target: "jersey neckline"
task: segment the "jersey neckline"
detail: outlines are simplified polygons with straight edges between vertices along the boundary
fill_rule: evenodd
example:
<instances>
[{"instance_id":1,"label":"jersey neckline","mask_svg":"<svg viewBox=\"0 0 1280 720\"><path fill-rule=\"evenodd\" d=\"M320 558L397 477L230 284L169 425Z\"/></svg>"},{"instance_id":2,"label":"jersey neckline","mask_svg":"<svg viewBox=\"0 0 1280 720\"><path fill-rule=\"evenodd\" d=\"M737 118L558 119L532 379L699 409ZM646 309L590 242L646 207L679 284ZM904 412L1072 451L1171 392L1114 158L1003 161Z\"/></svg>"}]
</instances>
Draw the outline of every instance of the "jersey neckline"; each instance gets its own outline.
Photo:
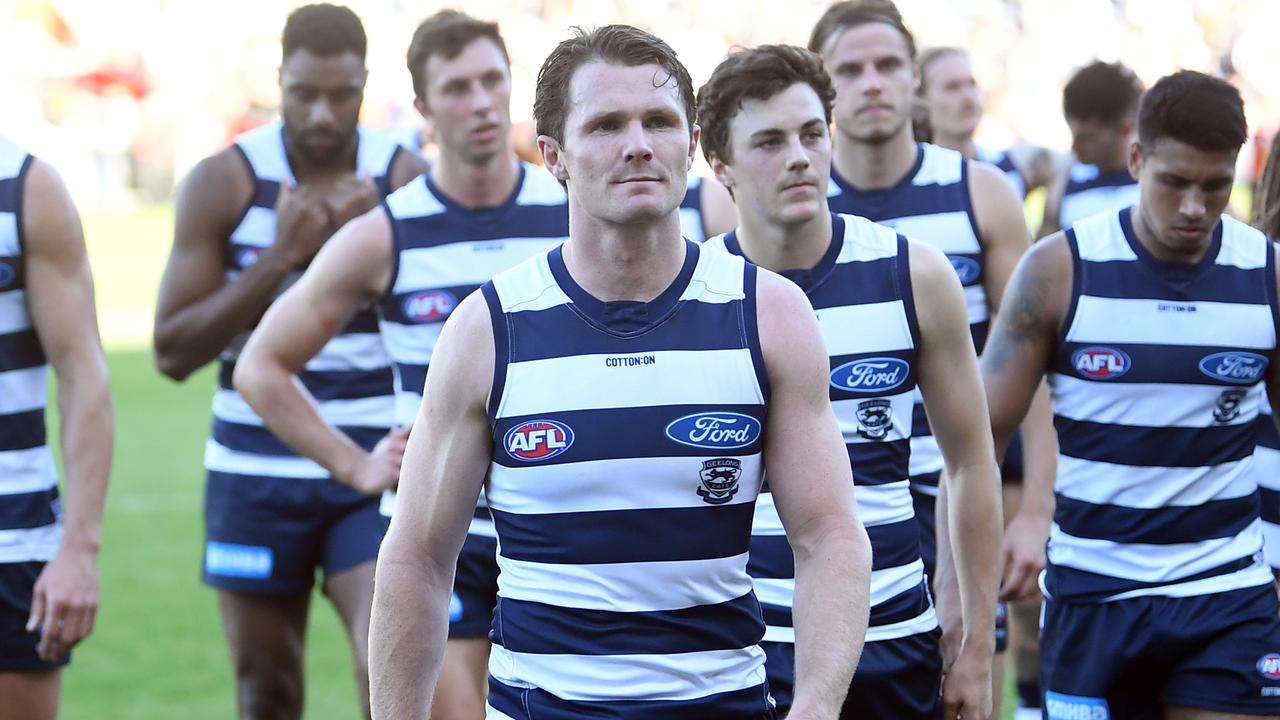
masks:
<instances>
[{"instance_id":1,"label":"jersey neckline","mask_svg":"<svg viewBox=\"0 0 1280 720\"><path fill-rule=\"evenodd\" d=\"M558 246L548 253L548 264L553 278L572 302L571 307L588 323L603 331L622 337L640 334L659 324L674 312L691 281L699 260L700 247L695 243L684 239L685 255L680 271L670 285L651 301L603 301L596 298L585 290L573 279L566 266L562 255L563 245Z\"/></svg>"}]
</instances>

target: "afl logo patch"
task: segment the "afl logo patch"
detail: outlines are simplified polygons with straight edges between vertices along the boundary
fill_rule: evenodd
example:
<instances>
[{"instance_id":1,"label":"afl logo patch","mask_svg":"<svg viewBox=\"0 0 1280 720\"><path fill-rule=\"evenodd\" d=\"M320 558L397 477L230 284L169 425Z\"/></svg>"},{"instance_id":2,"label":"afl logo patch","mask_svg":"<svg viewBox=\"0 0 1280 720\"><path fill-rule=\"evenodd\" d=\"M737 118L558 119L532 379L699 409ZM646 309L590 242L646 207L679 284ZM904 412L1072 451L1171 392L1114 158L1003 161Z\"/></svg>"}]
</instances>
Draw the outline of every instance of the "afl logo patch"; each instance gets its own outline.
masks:
<instances>
[{"instance_id":1,"label":"afl logo patch","mask_svg":"<svg viewBox=\"0 0 1280 720\"><path fill-rule=\"evenodd\" d=\"M553 458L567 451L574 441L574 432L566 425L554 420L535 420L525 422L512 428L504 437L504 449L514 459L526 462L538 462Z\"/></svg>"},{"instance_id":2,"label":"afl logo patch","mask_svg":"<svg viewBox=\"0 0 1280 720\"><path fill-rule=\"evenodd\" d=\"M900 359L888 357L875 357L852 361L841 365L831 371L830 376L831 387L849 392L874 393L889 391L902 385L906 382L910 367L908 363Z\"/></svg>"},{"instance_id":3,"label":"afl logo patch","mask_svg":"<svg viewBox=\"0 0 1280 720\"><path fill-rule=\"evenodd\" d=\"M1264 677L1271 680L1275 680L1280 679L1280 654L1274 653L1269 653L1258 660L1256 666L1259 673Z\"/></svg>"},{"instance_id":4,"label":"afl logo patch","mask_svg":"<svg viewBox=\"0 0 1280 720\"><path fill-rule=\"evenodd\" d=\"M1251 384L1261 379L1269 363L1266 357L1253 353L1232 351L1215 353L1205 357L1199 363L1200 371L1211 378L1234 384Z\"/></svg>"},{"instance_id":5,"label":"afl logo patch","mask_svg":"<svg viewBox=\"0 0 1280 720\"><path fill-rule=\"evenodd\" d=\"M1131 366L1131 361L1128 355L1122 351L1116 349L1104 347L1088 347L1076 351L1072 356L1072 364L1075 370L1085 377L1096 380L1112 380L1128 372Z\"/></svg>"},{"instance_id":6,"label":"afl logo patch","mask_svg":"<svg viewBox=\"0 0 1280 720\"><path fill-rule=\"evenodd\" d=\"M443 320L454 310L457 304L457 300L451 293L441 290L430 290L416 293L406 298L402 303L402 311L405 318L412 322L422 323Z\"/></svg>"},{"instance_id":7,"label":"afl logo patch","mask_svg":"<svg viewBox=\"0 0 1280 720\"><path fill-rule=\"evenodd\" d=\"M0 262L0 289L3 289L10 285L14 280L17 274L13 267L4 262Z\"/></svg>"},{"instance_id":8,"label":"afl logo patch","mask_svg":"<svg viewBox=\"0 0 1280 720\"><path fill-rule=\"evenodd\" d=\"M960 256L947 256L962 285L967 286L972 284L978 280L981 273L981 266L978 261L968 257Z\"/></svg>"},{"instance_id":9,"label":"afl logo patch","mask_svg":"<svg viewBox=\"0 0 1280 720\"><path fill-rule=\"evenodd\" d=\"M716 450L741 448L751 445L760 437L762 430L761 422L750 416L738 413L726 412L704 412L678 418L666 426L665 433L668 438L678 443L693 447Z\"/></svg>"}]
</instances>

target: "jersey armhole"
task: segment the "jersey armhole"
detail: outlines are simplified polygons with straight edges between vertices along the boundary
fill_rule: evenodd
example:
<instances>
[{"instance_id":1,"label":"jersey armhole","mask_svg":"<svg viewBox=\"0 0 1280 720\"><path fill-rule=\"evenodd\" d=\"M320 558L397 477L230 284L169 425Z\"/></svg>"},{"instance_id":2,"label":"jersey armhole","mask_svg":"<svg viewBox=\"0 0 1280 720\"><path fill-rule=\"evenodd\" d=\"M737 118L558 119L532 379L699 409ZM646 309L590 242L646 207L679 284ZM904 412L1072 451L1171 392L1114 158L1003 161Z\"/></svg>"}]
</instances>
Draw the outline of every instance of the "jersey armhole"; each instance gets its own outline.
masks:
<instances>
[{"instance_id":1,"label":"jersey armhole","mask_svg":"<svg viewBox=\"0 0 1280 720\"><path fill-rule=\"evenodd\" d=\"M897 253L895 265L895 283L903 305L913 346L918 349L921 345L921 337L910 274L909 245L908 239L903 234L898 234L896 239L897 245Z\"/></svg>"},{"instance_id":2,"label":"jersey armhole","mask_svg":"<svg viewBox=\"0 0 1280 720\"><path fill-rule=\"evenodd\" d=\"M1073 323L1078 301L1082 291L1084 264L1081 257L1075 230L1071 228L1064 231L1065 236L1069 249L1072 261L1071 267L1072 275L1071 293L1063 319L1058 331L1058 337L1060 344L1065 342L1069 331Z\"/></svg>"},{"instance_id":3,"label":"jersey armhole","mask_svg":"<svg viewBox=\"0 0 1280 720\"><path fill-rule=\"evenodd\" d=\"M742 319L744 334L751 356L758 384L760 388L763 401L767 404L770 396L770 382L762 351L759 330L757 300L757 288L758 278L757 267L743 259L743 283L744 299L742 305Z\"/></svg>"},{"instance_id":4,"label":"jersey armhole","mask_svg":"<svg viewBox=\"0 0 1280 720\"><path fill-rule=\"evenodd\" d=\"M244 149L237 142L230 145L243 163L251 184L253 188L248 200L229 226L226 245L230 253L231 238L235 231L240 228L251 209L256 206L256 202L262 192L261 186L263 181L258 176L250 159Z\"/></svg>"},{"instance_id":5,"label":"jersey armhole","mask_svg":"<svg viewBox=\"0 0 1280 720\"><path fill-rule=\"evenodd\" d=\"M24 222L25 218L24 204L25 192L25 184L30 170L36 159L34 155L28 153L21 166L15 178L13 211L15 227L15 238L19 257L24 259L20 261L25 268L25 259L26 255Z\"/></svg>"},{"instance_id":6,"label":"jersey armhole","mask_svg":"<svg viewBox=\"0 0 1280 720\"><path fill-rule=\"evenodd\" d=\"M1265 292L1272 315L1273 323L1276 333L1276 346L1280 348L1280 300L1276 295L1280 291L1277 287L1276 272L1276 259L1277 243L1266 237L1267 253L1265 264Z\"/></svg>"},{"instance_id":7,"label":"jersey armhole","mask_svg":"<svg viewBox=\"0 0 1280 720\"><path fill-rule=\"evenodd\" d=\"M374 183L383 199L395 189L392 186L393 181L392 177L397 161L404 150L399 144L393 146L389 159L382 173L374 178Z\"/></svg>"},{"instance_id":8,"label":"jersey armhole","mask_svg":"<svg viewBox=\"0 0 1280 720\"><path fill-rule=\"evenodd\" d=\"M501 403L511 351L511 331L494 283L490 280L480 288L489 311L494 344L494 370L487 408L491 428L496 427L498 412Z\"/></svg>"},{"instance_id":9,"label":"jersey armhole","mask_svg":"<svg viewBox=\"0 0 1280 720\"><path fill-rule=\"evenodd\" d=\"M390 227L391 237L391 257L390 272L387 284L380 297L380 301L390 300L394 295L394 291L398 281L402 251L402 237L399 225L389 206L385 195L378 204L386 215Z\"/></svg>"},{"instance_id":10,"label":"jersey armhole","mask_svg":"<svg viewBox=\"0 0 1280 720\"><path fill-rule=\"evenodd\" d=\"M973 201L973 189L970 174L970 160L962 156L960 177L964 195L965 212L968 219L980 252L985 261L985 251L986 245Z\"/></svg>"}]
</instances>

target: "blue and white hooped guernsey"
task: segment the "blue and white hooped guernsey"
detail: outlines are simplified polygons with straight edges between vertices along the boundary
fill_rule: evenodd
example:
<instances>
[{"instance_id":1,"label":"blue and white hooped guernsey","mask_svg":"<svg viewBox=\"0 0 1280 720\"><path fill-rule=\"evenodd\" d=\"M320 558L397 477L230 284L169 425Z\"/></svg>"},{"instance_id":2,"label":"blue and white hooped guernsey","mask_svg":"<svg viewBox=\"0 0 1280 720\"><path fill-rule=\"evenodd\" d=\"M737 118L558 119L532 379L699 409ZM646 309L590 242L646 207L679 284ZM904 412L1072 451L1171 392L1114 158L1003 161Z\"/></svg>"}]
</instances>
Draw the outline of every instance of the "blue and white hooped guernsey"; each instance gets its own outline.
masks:
<instances>
[{"instance_id":1,"label":"blue and white hooped guernsey","mask_svg":"<svg viewBox=\"0 0 1280 720\"><path fill-rule=\"evenodd\" d=\"M522 162L517 186L508 201L493 208L471 209L460 206L436 188L428 175L421 175L386 198L384 205L392 224L396 257L389 289L376 306L379 330L395 370L396 424L411 427L419 410L428 367L442 327L461 300L499 273L563 243L568 237L567 193L557 180L542 168ZM470 532L492 538L495 531L481 497ZM395 497L384 497L383 513L389 515Z\"/></svg>"},{"instance_id":2,"label":"blue and white hooped guernsey","mask_svg":"<svg viewBox=\"0 0 1280 720\"><path fill-rule=\"evenodd\" d=\"M0 135L0 563L52 560L61 541L62 521L55 462L47 441L45 418L48 363L30 315L25 289L22 206L24 181L33 158L8 139Z\"/></svg>"},{"instance_id":3,"label":"blue and white hooped guernsey","mask_svg":"<svg viewBox=\"0 0 1280 720\"><path fill-rule=\"evenodd\" d=\"M1107 213L1134 205L1138 199L1138 188L1137 181L1126 168L1116 172L1102 174L1097 166L1077 163L1070 167L1067 183L1062 196L1059 214L1059 226L1063 229L1069 228L1082 218L1101 213Z\"/></svg>"},{"instance_id":4,"label":"blue and white hooped guernsey","mask_svg":"<svg viewBox=\"0 0 1280 720\"><path fill-rule=\"evenodd\" d=\"M944 252L956 271L965 292L967 314L975 347L981 353L987 337L990 314L984 284L985 264L979 228L970 195L967 159L958 152L925 143L918 143L916 164L896 186L879 190L859 190L841 178L833 166L828 191L829 208L834 212L856 215L887 226L912 239L930 244ZM921 397L917 391L912 426L910 472L913 489L936 496L939 475L943 467L943 458L928 424Z\"/></svg>"},{"instance_id":5,"label":"blue and white hooped guernsey","mask_svg":"<svg viewBox=\"0 0 1280 720\"><path fill-rule=\"evenodd\" d=\"M977 159L992 165L1002 172L1014 187L1020 200L1025 200L1027 192L1025 180L1021 172L1014 163L1010 154L1007 150L998 151L980 147L977 150Z\"/></svg>"},{"instance_id":6,"label":"blue and white hooped guernsey","mask_svg":"<svg viewBox=\"0 0 1280 720\"><path fill-rule=\"evenodd\" d=\"M491 636L489 718L576 720L580 718L761 717L771 710L760 642L765 624L746 569L754 504L763 478L762 447L768 388L756 323L756 268L724 252L700 252L697 243L685 242L686 259L674 283L652 302L601 302L586 293L569 276L558 248L505 272L483 287L495 330L496 368L489 408L495 445L486 488L498 533L499 595Z\"/></svg>"},{"instance_id":7,"label":"blue and white hooped guernsey","mask_svg":"<svg viewBox=\"0 0 1280 720\"><path fill-rule=\"evenodd\" d=\"M682 237L695 242L703 242L706 238L706 233L702 215L701 198L701 192L703 179L691 172L687 176L687 188L679 208L679 213Z\"/></svg>"},{"instance_id":8,"label":"blue and white hooped guernsey","mask_svg":"<svg viewBox=\"0 0 1280 720\"><path fill-rule=\"evenodd\" d=\"M298 378L315 398L321 415L368 451L393 425L394 398L390 362L378 333L376 317L372 311L362 311L309 362ZM232 381L235 360L253 328L248 328L222 353L219 388L213 400L213 433L206 446L205 465L209 473L307 479L326 479L330 473L311 459L300 456L264 428L263 422L234 389ZM255 179L256 193L240 222L229 238L227 280L232 281L275 241L276 219L274 207L282 183L295 183L285 150L282 123L277 121L238 136L234 147L242 154ZM401 147L392 137L360 127L356 170L372 177L384 195L389 185L388 174ZM302 272L293 272L277 292L282 293Z\"/></svg>"},{"instance_id":9,"label":"blue and white hooped guernsey","mask_svg":"<svg viewBox=\"0 0 1280 720\"><path fill-rule=\"evenodd\" d=\"M833 215L833 238L829 250L813 269L782 273L805 290L816 311L830 359L830 396L852 465L859 515L871 540L873 561L868 642L894 639L929 631L937 627L920 552L920 535L909 489L910 434L919 340L910 276L906 239L889 228L852 215ZM766 481L756 505L749 568L767 623L765 641L794 643L792 608L795 584L794 560ZM723 248L736 255L743 254L734 232L707 240L708 251Z\"/></svg>"},{"instance_id":10,"label":"blue and white hooped guernsey","mask_svg":"<svg viewBox=\"0 0 1280 720\"><path fill-rule=\"evenodd\" d=\"M1258 445L1254 460L1260 497L1264 555L1269 565L1275 570L1280 570L1280 431L1277 430L1265 393L1260 401L1258 421Z\"/></svg>"},{"instance_id":11,"label":"blue and white hooped guernsey","mask_svg":"<svg viewBox=\"0 0 1280 720\"><path fill-rule=\"evenodd\" d=\"M1073 292L1049 378L1059 446L1056 510L1048 544L1048 567L1042 579L1047 596L1068 602L1097 602L1145 595L1186 596L1212 593L1269 583L1273 576L1263 561L1258 485L1253 462L1263 378L1276 348L1277 306L1272 244L1259 232L1223 215L1204 259L1194 266L1158 262L1136 239L1127 209L1084 219L1066 234L1073 258Z\"/></svg>"}]
</instances>

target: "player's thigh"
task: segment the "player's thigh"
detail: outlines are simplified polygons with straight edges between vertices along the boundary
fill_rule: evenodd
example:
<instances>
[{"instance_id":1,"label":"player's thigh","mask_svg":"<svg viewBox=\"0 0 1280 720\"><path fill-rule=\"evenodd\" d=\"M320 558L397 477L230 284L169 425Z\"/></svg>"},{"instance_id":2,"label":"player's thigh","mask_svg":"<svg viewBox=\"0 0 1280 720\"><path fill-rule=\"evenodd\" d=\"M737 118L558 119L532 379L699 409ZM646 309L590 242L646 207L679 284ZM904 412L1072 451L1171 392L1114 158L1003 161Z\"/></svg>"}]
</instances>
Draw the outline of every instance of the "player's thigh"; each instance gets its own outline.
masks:
<instances>
[{"instance_id":1,"label":"player's thigh","mask_svg":"<svg viewBox=\"0 0 1280 720\"><path fill-rule=\"evenodd\" d=\"M936 630L900 638L866 642L840 716L842 720L861 718L893 718L903 720L941 720L943 708L941 695L942 661L938 643L941 631Z\"/></svg>"},{"instance_id":2,"label":"player's thigh","mask_svg":"<svg viewBox=\"0 0 1280 720\"><path fill-rule=\"evenodd\" d=\"M1183 706L1167 706L1164 715L1164 720L1260 720L1264 718L1280 718L1280 714L1261 715L1253 714L1227 713Z\"/></svg>"},{"instance_id":3,"label":"player's thigh","mask_svg":"<svg viewBox=\"0 0 1280 720\"><path fill-rule=\"evenodd\" d=\"M66 665L70 659L69 655L54 661L45 660L38 655L38 647L41 637L40 632L28 632L26 626L31 614L34 585L45 565L43 562L18 562L14 563L0 563L0 673L38 674L56 670Z\"/></svg>"},{"instance_id":4,"label":"player's thigh","mask_svg":"<svg viewBox=\"0 0 1280 720\"><path fill-rule=\"evenodd\" d=\"M61 678L61 670L46 670L31 672L8 672L0 671L0 698L4 698L0 705L0 720L56 720L58 713Z\"/></svg>"},{"instance_id":5,"label":"player's thigh","mask_svg":"<svg viewBox=\"0 0 1280 720\"><path fill-rule=\"evenodd\" d=\"M1051 599L1046 601L1041 638L1041 679L1045 713L1050 720L1085 718L1140 720L1160 720L1161 704L1159 698L1160 676L1147 671L1168 650L1152 642L1151 632L1146 631L1151 615L1149 598L1136 598L1112 603L1061 603Z\"/></svg>"},{"instance_id":6,"label":"player's thigh","mask_svg":"<svg viewBox=\"0 0 1280 720\"><path fill-rule=\"evenodd\" d=\"M218 607L237 677L275 678L291 682L301 677L305 635L309 605L309 594L267 595L218 590Z\"/></svg>"},{"instance_id":7,"label":"player's thigh","mask_svg":"<svg viewBox=\"0 0 1280 720\"><path fill-rule=\"evenodd\" d=\"M484 638L451 639L447 642L433 704L432 720L481 720L485 717L487 664L490 650L490 642Z\"/></svg>"}]
</instances>

